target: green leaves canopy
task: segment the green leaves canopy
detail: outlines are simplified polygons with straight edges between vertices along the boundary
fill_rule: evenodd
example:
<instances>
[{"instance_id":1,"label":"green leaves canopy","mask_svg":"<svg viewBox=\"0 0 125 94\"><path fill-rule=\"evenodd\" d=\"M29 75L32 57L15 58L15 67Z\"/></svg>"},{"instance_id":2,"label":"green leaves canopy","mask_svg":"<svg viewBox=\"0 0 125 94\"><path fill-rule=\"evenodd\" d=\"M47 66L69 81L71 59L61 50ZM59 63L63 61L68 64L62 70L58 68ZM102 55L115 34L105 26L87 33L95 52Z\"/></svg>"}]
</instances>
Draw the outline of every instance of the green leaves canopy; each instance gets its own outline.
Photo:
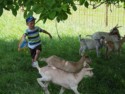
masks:
<instances>
[{"instance_id":1,"label":"green leaves canopy","mask_svg":"<svg viewBox=\"0 0 125 94\"><path fill-rule=\"evenodd\" d=\"M102 3L112 4L116 4L123 3L123 7L125 8L125 0L0 0L0 17L3 13L4 8L5 9L9 11L12 11L12 13L15 17L17 15L17 11L18 11L20 6L24 6L25 11L24 12L24 17L27 17L34 14L34 13L39 14L39 20L43 20L45 23L47 19L54 20L52 19L56 19L59 23L59 21L66 20L71 13L71 9L73 9L75 12L77 9L76 3L80 5L83 5L88 8L88 6L92 4L92 3L97 4L101 3L104 2Z\"/></svg>"}]
</instances>

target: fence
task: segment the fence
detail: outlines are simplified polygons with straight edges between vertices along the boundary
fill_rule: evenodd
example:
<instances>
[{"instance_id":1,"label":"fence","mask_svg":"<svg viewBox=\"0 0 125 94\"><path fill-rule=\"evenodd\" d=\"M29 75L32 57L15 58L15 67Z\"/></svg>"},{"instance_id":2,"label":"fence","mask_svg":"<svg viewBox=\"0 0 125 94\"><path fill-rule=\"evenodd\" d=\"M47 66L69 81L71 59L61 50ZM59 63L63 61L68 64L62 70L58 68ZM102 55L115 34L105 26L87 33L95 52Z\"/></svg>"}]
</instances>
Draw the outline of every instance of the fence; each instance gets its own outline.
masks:
<instances>
[{"instance_id":1,"label":"fence","mask_svg":"<svg viewBox=\"0 0 125 94\"><path fill-rule=\"evenodd\" d=\"M115 6L113 6L113 5L107 8L106 5L103 5L101 6L96 9L88 8L83 7L85 6L76 6L78 7L77 11L73 11L71 15L70 14L68 19L69 20L67 20L63 22L58 24L58 29L63 28L62 26L66 27L63 30L67 31L71 30L73 33L73 30L77 34L81 33L85 35L88 34L98 31L105 31L109 32L110 28L111 29L118 24L118 25L123 27L119 28L120 33L123 35L125 34L124 30L125 28L125 20L124 18L125 14L125 10L122 8L118 8ZM62 30L58 30L61 31L62 31Z\"/></svg>"}]
</instances>

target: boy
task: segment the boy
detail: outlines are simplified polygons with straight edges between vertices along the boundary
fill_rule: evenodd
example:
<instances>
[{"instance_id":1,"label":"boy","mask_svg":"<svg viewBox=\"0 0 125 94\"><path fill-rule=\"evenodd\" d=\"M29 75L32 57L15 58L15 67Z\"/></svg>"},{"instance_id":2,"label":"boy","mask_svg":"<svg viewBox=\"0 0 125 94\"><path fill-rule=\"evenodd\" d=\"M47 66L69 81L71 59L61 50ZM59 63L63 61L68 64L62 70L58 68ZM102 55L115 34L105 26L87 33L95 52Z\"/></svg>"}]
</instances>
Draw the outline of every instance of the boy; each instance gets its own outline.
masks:
<instances>
[{"instance_id":1,"label":"boy","mask_svg":"<svg viewBox=\"0 0 125 94\"><path fill-rule=\"evenodd\" d=\"M51 34L37 26L35 26L35 21L36 19L32 16L31 16L26 19L26 23L28 27L28 30L27 28L21 39L22 40L24 40L26 37L27 35L28 39L28 47L30 50L31 55L32 59L32 67L34 67L37 62L38 57L40 53L42 50L41 44L41 40L40 37L39 32L42 32L49 35L50 38L52 38ZM18 47L18 50L20 50L20 47Z\"/></svg>"}]
</instances>

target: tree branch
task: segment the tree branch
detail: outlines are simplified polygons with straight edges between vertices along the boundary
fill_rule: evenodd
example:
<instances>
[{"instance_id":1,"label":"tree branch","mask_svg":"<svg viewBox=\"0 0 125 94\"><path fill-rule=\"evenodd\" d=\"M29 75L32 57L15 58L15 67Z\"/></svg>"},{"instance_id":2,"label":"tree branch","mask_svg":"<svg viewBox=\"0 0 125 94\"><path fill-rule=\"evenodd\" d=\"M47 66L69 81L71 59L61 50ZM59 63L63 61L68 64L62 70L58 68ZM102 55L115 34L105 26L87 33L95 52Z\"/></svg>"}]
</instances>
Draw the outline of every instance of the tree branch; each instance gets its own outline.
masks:
<instances>
[{"instance_id":1,"label":"tree branch","mask_svg":"<svg viewBox=\"0 0 125 94\"><path fill-rule=\"evenodd\" d=\"M93 9L95 9L105 3L106 1L102 2L99 2L101 3L97 5L93 4Z\"/></svg>"},{"instance_id":2,"label":"tree branch","mask_svg":"<svg viewBox=\"0 0 125 94\"><path fill-rule=\"evenodd\" d=\"M62 40L58 32L57 23L57 21L55 21L55 25L57 33L58 36L60 40Z\"/></svg>"}]
</instances>

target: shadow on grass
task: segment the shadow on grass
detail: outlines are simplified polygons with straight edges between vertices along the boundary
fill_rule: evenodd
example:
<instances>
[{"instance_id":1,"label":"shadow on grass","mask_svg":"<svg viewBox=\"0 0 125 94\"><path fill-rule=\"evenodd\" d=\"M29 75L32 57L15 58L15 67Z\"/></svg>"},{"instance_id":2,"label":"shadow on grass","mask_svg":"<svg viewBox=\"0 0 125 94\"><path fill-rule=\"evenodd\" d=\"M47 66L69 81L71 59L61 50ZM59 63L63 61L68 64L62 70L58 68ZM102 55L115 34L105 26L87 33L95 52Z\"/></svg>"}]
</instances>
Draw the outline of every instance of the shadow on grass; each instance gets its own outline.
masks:
<instances>
[{"instance_id":1,"label":"shadow on grass","mask_svg":"<svg viewBox=\"0 0 125 94\"><path fill-rule=\"evenodd\" d=\"M18 44L18 40L14 40L10 41L0 40L0 89L0 94L43 94L43 92L38 84L36 80L36 78L40 77L36 69L32 68L31 64L31 60L30 56L29 51L28 49L18 52L17 50ZM110 60L106 60L102 57L96 58L96 53L93 51L88 53L91 58L92 58L92 62L93 62L91 66L95 69L93 70L94 74L94 77L85 79L83 79L79 85L78 89L81 93L82 94L123 94L125 93L124 87L125 89L125 60L124 56L125 52L122 53L121 56L113 55L111 59ZM70 61L78 61L81 57L78 52L79 48L79 45L78 38L74 37L63 37L62 40L56 39L54 39L50 40L46 37L42 39L43 41L42 51L40 55L40 57L47 57L52 55L56 55ZM51 84L49 87L50 91L54 94L58 94L59 92L60 87L57 85ZM73 92L71 91L66 90L64 94L73 94ZM44 62L39 62L41 67L46 65L46 63Z\"/></svg>"}]
</instances>

